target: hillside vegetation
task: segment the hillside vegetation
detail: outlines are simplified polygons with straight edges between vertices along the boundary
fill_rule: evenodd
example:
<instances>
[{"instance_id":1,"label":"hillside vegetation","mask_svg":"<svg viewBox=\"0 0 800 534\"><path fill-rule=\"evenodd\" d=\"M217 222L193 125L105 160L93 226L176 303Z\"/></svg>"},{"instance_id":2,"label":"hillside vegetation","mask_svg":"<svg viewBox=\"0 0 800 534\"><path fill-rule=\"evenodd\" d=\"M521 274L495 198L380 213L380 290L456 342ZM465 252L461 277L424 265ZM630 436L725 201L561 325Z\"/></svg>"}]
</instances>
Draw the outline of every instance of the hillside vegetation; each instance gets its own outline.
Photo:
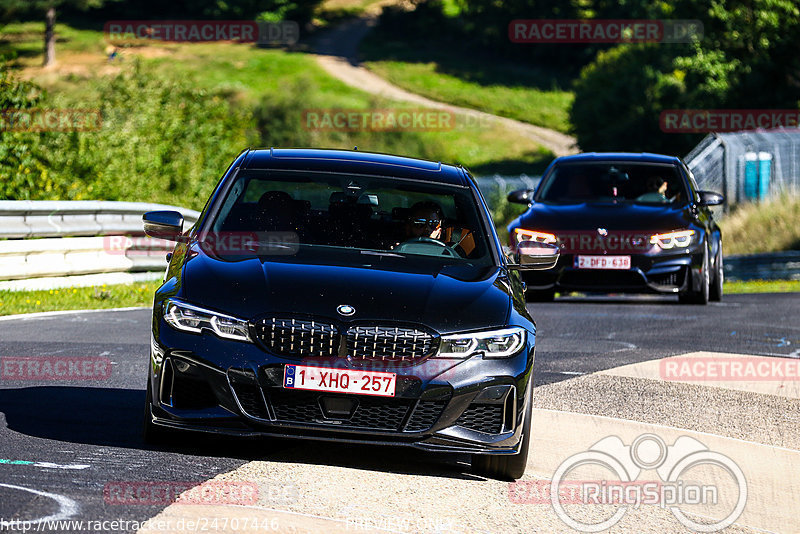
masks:
<instances>
[{"instance_id":1,"label":"hillside vegetation","mask_svg":"<svg viewBox=\"0 0 800 534\"><path fill-rule=\"evenodd\" d=\"M6 26L0 53L16 57L0 66L0 108L91 108L103 113L100 131L76 132L20 132L0 130L0 199L91 199L157 201L200 209L222 173L241 150L250 146L354 148L463 164L476 173L503 171L537 173L549 162L553 155L526 138L493 125L465 126L443 131L336 132L310 129L303 123L304 110L340 108L349 109L379 109L404 106L358 91L327 75L308 54L229 43L201 43L167 44L122 48L120 58L110 63L103 53L103 33L59 25L59 60L55 68L42 69L39 49L40 24L20 23Z\"/></svg>"}]
</instances>

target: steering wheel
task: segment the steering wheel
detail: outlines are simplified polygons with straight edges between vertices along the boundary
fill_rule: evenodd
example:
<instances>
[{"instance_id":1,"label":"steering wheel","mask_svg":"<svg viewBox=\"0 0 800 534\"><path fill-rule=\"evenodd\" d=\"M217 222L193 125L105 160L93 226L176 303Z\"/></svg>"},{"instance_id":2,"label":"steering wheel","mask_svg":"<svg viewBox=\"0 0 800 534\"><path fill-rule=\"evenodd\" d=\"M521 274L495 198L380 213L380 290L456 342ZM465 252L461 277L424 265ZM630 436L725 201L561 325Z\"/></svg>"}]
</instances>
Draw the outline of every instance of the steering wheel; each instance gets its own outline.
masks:
<instances>
[{"instance_id":1,"label":"steering wheel","mask_svg":"<svg viewBox=\"0 0 800 534\"><path fill-rule=\"evenodd\" d=\"M396 247L395 250L399 252L415 253L431 255L438 255L450 257L461 257L454 249L443 242L433 238L427 237L417 237L405 241ZM433 254L430 253L431 246L441 247L441 253Z\"/></svg>"}]
</instances>

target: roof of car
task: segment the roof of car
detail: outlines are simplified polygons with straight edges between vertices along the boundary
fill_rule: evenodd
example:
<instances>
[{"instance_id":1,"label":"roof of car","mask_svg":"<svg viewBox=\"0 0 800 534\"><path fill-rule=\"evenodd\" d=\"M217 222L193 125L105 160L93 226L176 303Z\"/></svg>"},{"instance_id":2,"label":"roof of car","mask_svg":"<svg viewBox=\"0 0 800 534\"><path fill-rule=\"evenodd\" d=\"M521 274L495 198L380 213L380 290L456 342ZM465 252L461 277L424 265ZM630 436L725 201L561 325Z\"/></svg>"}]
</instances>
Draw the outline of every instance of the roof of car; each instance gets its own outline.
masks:
<instances>
[{"instance_id":1,"label":"roof of car","mask_svg":"<svg viewBox=\"0 0 800 534\"><path fill-rule=\"evenodd\" d=\"M413 179L464 186L468 185L464 170L460 167L426 160L379 153L367 152L356 150L318 149L270 149L252 149L248 151L242 165L243 169L305 170L312 171L341 172Z\"/></svg>"},{"instance_id":2,"label":"roof of car","mask_svg":"<svg viewBox=\"0 0 800 534\"><path fill-rule=\"evenodd\" d=\"M680 163L680 158L673 156L650 153L607 152L590 152L559 157L553 163L593 162L604 161L626 161L644 163L669 163L673 164Z\"/></svg>"}]
</instances>

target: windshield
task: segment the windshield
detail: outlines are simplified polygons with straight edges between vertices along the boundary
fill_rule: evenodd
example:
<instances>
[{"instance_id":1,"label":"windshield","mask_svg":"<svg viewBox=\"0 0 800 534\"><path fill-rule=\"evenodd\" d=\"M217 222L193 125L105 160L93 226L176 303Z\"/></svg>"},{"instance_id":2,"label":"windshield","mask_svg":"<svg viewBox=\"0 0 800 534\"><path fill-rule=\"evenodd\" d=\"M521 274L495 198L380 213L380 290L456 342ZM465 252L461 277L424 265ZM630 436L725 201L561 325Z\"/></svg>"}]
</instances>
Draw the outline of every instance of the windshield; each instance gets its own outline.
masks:
<instances>
[{"instance_id":1,"label":"windshield","mask_svg":"<svg viewBox=\"0 0 800 534\"><path fill-rule=\"evenodd\" d=\"M685 185L676 167L672 165L602 162L563 164L554 168L544 180L536 198L538 202L561 203L605 202L633 202L649 204L669 204L685 202L687 198Z\"/></svg>"},{"instance_id":2,"label":"windshield","mask_svg":"<svg viewBox=\"0 0 800 534\"><path fill-rule=\"evenodd\" d=\"M468 188L370 176L288 171L254 171L250 170L237 176L211 225L211 231L215 236L248 233L264 236L274 244L278 240L291 244L293 253L306 259L315 256L319 259L352 262L362 261L352 255L377 255L402 261L468 264L483 266L493 264L473 194Z\"/></svg>"}]
</instances>

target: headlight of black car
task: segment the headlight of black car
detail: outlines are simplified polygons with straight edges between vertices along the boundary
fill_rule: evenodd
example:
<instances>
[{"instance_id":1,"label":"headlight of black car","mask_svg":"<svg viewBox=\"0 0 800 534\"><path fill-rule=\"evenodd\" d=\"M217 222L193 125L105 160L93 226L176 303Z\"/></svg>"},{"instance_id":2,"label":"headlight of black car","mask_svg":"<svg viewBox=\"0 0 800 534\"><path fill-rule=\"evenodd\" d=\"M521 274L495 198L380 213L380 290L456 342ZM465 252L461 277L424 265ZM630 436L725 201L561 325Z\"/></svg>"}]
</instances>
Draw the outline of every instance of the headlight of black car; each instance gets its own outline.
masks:
<instances>
[{"instance_id":1,"label":"headlight of black car","mask_svg":"<svg viewBox=\"0 0 800 534\"><path fill-rule=\"evenodd\" d=\"M653 235L650 240L651 244L657 244L661 249L684 248L688 247L693 241L695 234L695 230L681 230L671 232Z\"/></svg>"},{"instance_id":2,"label":"headlight of black car","mask_svg":"<svg viewBox=\"0 0 800 534\"><path fill-rule=\"evenodd\" d=\"M176 329L187 332L200 333L203 329L208 330L223 338L251 342L247 321L227 315L197 307L177 300L167 300L164 309L164 317L167 323Z\"/></svg>"},{"instance_id":3,"label":"headlight of black car","mask_svg":"<svg viewBox=\"0 0 800 534\"><path fill-rule=\"evenodd\" d=\"M502 329L460 334L455 334L443 336L440 350L436 357L447 358L467 358L473 355L482 354L484 358L506 358L516 355L526 343L526 330L517 326Z\"/></svg>"}]
</instances>

